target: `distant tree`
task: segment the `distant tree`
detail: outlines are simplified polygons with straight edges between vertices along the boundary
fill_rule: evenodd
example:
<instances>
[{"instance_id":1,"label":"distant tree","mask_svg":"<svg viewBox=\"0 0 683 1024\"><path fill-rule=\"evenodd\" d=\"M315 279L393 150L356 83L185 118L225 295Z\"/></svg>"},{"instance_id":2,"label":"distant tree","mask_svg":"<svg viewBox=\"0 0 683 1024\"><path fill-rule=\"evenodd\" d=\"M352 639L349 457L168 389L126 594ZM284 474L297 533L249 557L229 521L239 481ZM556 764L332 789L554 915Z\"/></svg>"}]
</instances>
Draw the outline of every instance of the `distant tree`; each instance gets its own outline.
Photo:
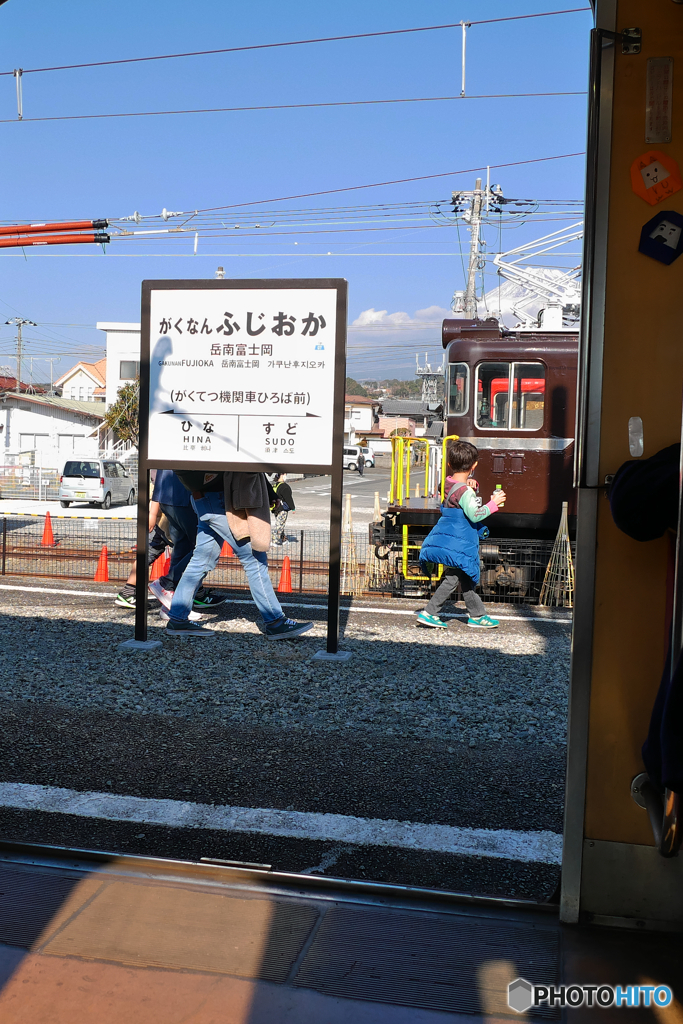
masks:
<instances>
[{"instance_id":1,"label":"distant tree","mask_svg":"<svg viewBox=\"0 0 683 1024\"><path fill-rule=\"evenodd\" d=\"M104 419L105 424L114 432L119 440L126 442L130 442L137 448L139 440L139 378L134 381L126 384L119 390L116 401L112 404L105 414Z\"/></svg>"},{"instance_id":2,"label":"distant tree","mask_svg":"<svg viewBox=\"0 0 683 1024\"><path fill-rule=\"evenodd\" d=\"M387 386L390 389L393 396L399 398L409 398L420 397L422 390L422 385L420 380L409 380L403 381L395 380L388 383Z\"/></svg>"},{"instance_id":3,"label":"distant tree","mask_svg":"<svg viewBox=\"0 0 683 1024\"><path fill-rule=\"evenodd\" d=\"M368 397L368 392L362 385L353 378L347 377L345 387L346 394L353 396Z\"/></svg>"},{"instance_id":4,"label":"distant tree","mask_svg":"<svg viewBox=\"0 0 683 1024\"><path fill-rule=\"evenodd\" d=\"M409 428L405 427L400 427L395 429L390 433L389 437L405 437L410 436L410 432Z\"/></svg>"}]
</instances>

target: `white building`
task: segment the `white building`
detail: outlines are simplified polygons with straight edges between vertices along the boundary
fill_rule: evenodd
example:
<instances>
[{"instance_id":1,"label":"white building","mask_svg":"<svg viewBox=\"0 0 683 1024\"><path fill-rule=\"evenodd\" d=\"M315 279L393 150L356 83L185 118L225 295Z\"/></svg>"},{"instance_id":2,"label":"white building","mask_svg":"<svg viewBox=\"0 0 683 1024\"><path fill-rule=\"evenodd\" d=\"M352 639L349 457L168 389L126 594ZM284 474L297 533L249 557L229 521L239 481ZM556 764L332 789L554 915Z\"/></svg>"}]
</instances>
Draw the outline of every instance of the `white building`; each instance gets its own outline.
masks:
<instances>
[{"instance_id":1,"label":"white building","mask_svg":"<svg viewBox=\"0 0 683 1024\"><path fill-rule=\"evenodd\" d=\"M106 333L106 408L114 403L119 390L122 386L134 380L139 375L141 339L140 341L140 323L99 322L95 326Z\"/></svg>"},{"instance_id":2,"label":"white building","mask_svg":"<svg viewBox=\"0 0 683 1024\"><path fill-rule=\"evenodd\" d=\"M60 389L62 397L68 400L86 402L105 402L105 393L106 357L94 363L80 362L66 372L54 383L54 387Z\"/></svg>"},{"instance_id":3,"label":"white building","mask_svg":"<svg viewBox=\"0 0 683 1024\"><path fill-rule=\"evenodd\" d=\"M47 467L58 467L73 454L96 456L98 449L98 431L102 422L103 403L70 401L62 398L5 392L0 395L0 448L4 465L11 465L19 460L37 462Z\"/></svg>"},{"instance_id":4,"label":"white building","mask_svg":"<svg viewBox=\"0 0 683 1024\"><path fill-rule=\"evenodd\" d=\"M369 397L345 395L344 422L344 438L346 443L356 444L358 440L366 438L376 433L376 412L380 404L378 400Z\"/></svg>"}]
</instances>

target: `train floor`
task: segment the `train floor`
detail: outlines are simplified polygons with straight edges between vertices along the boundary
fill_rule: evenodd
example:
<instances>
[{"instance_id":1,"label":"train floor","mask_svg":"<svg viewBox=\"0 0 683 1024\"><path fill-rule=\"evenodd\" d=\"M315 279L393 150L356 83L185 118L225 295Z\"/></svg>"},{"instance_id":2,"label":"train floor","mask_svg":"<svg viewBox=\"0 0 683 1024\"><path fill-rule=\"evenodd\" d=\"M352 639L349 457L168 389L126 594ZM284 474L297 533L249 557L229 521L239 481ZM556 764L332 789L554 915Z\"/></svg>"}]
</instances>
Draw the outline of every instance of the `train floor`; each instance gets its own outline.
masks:
<instances>
[{"instance_id":1,"label":"train floor","mask_svg":"<svg viewBox=\"0 0 683 1024\"><path fill-rule=\"evenodd\" d=\"M417 900L379 888L355 891L324 883L216 865L146 858L87 856L57 849L0 844L0 1017L5 1024L164 1024L434 1024L444 1021L506 1021L520 1017L507 1006L508 985L519 976L537 985L670 985L675 1000L667 1010L630 1009L629 1021L681 1021L680 967L683 937L631 931L561 927L553 910L501 901L457 902ZM582 1022L621 1020L621 1008L584 1008L572 1011ZM521 1019L561 1020L567 1011L542 1008Z\"/></svg>"}]
</instances>

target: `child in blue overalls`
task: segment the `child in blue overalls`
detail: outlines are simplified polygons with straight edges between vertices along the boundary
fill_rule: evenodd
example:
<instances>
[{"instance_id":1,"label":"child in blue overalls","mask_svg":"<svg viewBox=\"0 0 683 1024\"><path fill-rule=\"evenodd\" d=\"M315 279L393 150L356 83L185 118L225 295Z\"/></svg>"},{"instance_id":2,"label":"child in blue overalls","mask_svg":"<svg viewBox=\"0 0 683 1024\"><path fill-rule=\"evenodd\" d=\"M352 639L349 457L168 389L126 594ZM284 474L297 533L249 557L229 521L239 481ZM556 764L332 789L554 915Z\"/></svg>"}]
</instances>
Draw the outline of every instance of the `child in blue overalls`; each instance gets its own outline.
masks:
<instances>
[{"instance_id":1,"label":"child in blue overalls","mask_svg":"<svg viewBox=\"0 0 683 1024\"><path fill-rule=\"evenodd\" d=\"M420 563L441 564L445 568L440 583L428 604L417 616L421 624L435 628L447 628L447 624L438 615L460 582L468 615L468 626L480 629L491 629L499 626L499 622L486 614L485 607L475 589L480 573L479 545L480 535L488 535L487 527L480 525L505 502L506 495L502 489L496 490L487 504L478 507L475 490L467 485L468 477L477 465L478 450L467 441L457 440L448 449L446 486L441 518L424 541L420 553Z\"/></svg>"}]
</instances>

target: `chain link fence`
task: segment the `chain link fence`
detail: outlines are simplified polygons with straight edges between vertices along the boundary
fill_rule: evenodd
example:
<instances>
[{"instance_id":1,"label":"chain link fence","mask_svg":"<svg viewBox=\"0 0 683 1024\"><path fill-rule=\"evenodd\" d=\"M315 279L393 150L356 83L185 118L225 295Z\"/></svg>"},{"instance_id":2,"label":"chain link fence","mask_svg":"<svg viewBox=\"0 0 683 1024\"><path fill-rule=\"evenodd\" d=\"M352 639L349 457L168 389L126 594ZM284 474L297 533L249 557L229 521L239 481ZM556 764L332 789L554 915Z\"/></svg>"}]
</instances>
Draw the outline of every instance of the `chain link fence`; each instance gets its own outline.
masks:
<instances>
[{"instance_id":1,"label":"chain link fence","mask_svg":"<svg viewBox=\"0 0 683 1024\"><path fill-rule=\"evenodd\" d=\"M44 516L9 514L2 518L0 524L0 574L92 581L102 552L106 549L109 580L116 584L125 582L134 563L136 547L136 519L82 518L52 515L49 527ZM552 549L552 541L489 539L481 545L481 577L478 589L487 602L503 601L508 604L536 604ZM401 552L377 549L369 544L367 533L344 534L342 549L342 593L348 595L423 596L429 591L429 583L410 588L410 578L401 574ZM283 545L272 545L269 554L270 574L275 587L291 588L294 593L322 594L328 590L329 531L299 530L288 531ZM226 553L225 547L216 567L207 577L206 585L217 588L244 589L248 584L237 555Z\"/></svg>"},{"instance_id":2,"label":"chain link fence","mask_svg":"<svg viewBox=\"0 0 683 1024\"><path fill-rule=\"evenodd\" d=\"M61 467L39 465L39 453L31 453L33 461L38 460L37 464L19 462L9 465L0 466L0 499L51 500L59 500L59 482L64 462ZM109 454L103 452L82 456L87 459L122 463L136 484L138 473L138 451Z\"/></svg>"}]
</instances>

